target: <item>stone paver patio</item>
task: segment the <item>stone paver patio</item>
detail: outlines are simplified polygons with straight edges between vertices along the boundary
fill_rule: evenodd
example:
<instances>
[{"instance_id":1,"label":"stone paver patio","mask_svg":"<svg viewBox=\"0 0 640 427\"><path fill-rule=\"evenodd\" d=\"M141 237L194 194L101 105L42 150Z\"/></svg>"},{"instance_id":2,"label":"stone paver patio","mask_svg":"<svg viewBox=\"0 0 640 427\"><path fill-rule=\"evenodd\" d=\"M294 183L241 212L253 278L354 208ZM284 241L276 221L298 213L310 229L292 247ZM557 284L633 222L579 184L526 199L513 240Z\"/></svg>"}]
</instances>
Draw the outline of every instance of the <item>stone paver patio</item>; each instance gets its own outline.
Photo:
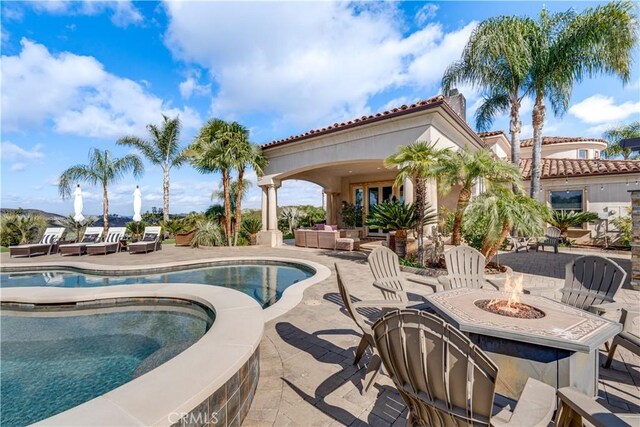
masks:
<instances>
[{"instance_id":1,"label":"stone paver patio","mask_svg":"<svg viewBox=\"0 0 640 427\"><path fill-rule=\"evenodd\" d=\"M360 394L364 368L353 367L353 356L359 337L341 302L334 273L330 278L307 289L302 302L292 310L265 325L265 333L261 346L261 374L254 402L243 425L250 426L277 425L307 426L314 425L404 425L406 410L391 381L383 375L368 393ZM380 293L371 286L372 279L366 261L366 254L285 247L276 249L251 247L206 249L177 248L166 245L162 251L146 255L130 255L126 253L97 257L61 257L57 255L27 259L10 259L5 252L0 258L3 266L49 263L85 263L122 266L135 265L142 267L172 262L241 256L275 256L306 259L326 265L332 269L335 262L343 264L353 293L360 299L380 299ZM640 359L624 349L619 349L611 369L600 369L600 383L599 401L614 412L632 416L632 425L640 425ZM500 262L511 266L515 271L524 273L526 286L562 286L564 274L564 265L580 252L573 251L558 253L505 253L500 255ZM640 293L624 287L616 298L630 307L640 308ZM409 281L409 295L412 300L419 301L428 288ZM616 254L614 258L628 271L630 262L628 256ZM601 363L605 357L604 349L601 349Z\"/></svg>"}]
</instances>

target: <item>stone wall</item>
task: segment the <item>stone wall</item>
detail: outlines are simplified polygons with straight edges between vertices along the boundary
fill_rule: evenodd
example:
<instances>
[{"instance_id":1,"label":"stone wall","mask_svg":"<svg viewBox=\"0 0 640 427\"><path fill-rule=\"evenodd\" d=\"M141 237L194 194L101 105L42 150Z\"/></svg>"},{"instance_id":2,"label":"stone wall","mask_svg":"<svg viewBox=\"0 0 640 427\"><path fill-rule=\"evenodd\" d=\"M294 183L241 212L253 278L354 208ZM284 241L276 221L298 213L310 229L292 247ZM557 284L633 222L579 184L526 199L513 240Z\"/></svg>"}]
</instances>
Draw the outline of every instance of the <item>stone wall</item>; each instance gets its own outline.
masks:
<instances>
[{"instance_id":1,"label":"stone wall","mask_svg":"<svg viewBox=\"0 0 640 427\"><path fill-rule=\"evenodd\" d=\"M632 240L631 244L632 250L632 273L631 284L634 289L640 290L640 190L631 190L632 212Z\"/></svg>"}]
</instances>

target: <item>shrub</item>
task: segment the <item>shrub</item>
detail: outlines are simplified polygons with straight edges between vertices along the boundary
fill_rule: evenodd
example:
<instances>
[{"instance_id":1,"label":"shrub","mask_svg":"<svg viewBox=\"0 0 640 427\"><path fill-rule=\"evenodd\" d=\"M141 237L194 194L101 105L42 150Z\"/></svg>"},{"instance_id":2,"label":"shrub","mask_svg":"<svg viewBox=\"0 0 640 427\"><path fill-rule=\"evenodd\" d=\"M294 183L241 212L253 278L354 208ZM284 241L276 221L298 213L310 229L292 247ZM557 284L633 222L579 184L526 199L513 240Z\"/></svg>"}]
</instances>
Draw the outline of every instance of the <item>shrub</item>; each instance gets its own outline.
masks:
<instances>
[{"instance_id":1,"label":"shrub","mask_svg":"<svg viewBox=\"0 0 640 427\"><path fill-rule=\"evenodd\" d=\"M10 213L2 216L2 239L3 245L6 243L13 244L17 243L21 244L25 244L34 239L43 232L47 225L45 218L37 214L20 214Z\"/></svg>"},{"instance_id":2,"label":"shrub","mask_svg":"<svg viewBox=\"0 0 640 427\"><path fill-rule=\"evenodd\" d=\"M620 245L628 247L630 246L632 239L632 225L631 210L629 207L627 210L627 215L623 216L619 216L611 221L614 226L618 229L620 233L620 237L618 241Z\"/></svg>"},{"instance_id":3,"label":"shrub","mask_svg":"<svg viewBox=\"0 0 640 427\"><path fill-rule=\"evenodd\" d=\"M344 226L347 228L363 227L363 211L361 206L351 204L347 204L342 207L340 212Z\"/></svg>"},{"instance_id":4,"label":"shrub","mask_svg":"<svg viewBox=\"0 0 640 427\"><path fill-rule=\"evenodd\" d=\"M560 229L562 235L566 235L568 228L581 226L583 223L595 221L599 218L598 214L593 212L556 211L552 211L548 222L552 225Z\"/></svg>"},{"instance_id":5,"label":"shrub","mask_svg":"<svg viewBox=\"0 0 640 427\"><path fill-rule=\"evenodd\" d=\"M133 221L126 224L126 229L127 233L131 235L132 239L141 239L144 232L144 230L147 225L144 221L139 221L137 222Z\"/></svg>"},{"instance_id":6,"label":"shrub","mask_svg":"<svg viewBox=\"0 0 640 427\"><path fill-rule=\"evenodd\" d=\"M219 246L225 244L224 233L220 227L214 220L206 220L198 220L196 223L196 232L191 244L192 247L209 246Z\"/></svg>"},{"instance_id":7,"label":"shrub","mask_svg":"<svg viewBox=\"0 0 640 427\"><path fill-rule=\"evenodd\" d=\"M179 218L175 218L173 219L169 219L169 221L160 221L160 226L161 224L162 229L168 233L170 237L175 238L176 234L184 230L185 226L184 220Z\"/></svg>"}]
</instances>

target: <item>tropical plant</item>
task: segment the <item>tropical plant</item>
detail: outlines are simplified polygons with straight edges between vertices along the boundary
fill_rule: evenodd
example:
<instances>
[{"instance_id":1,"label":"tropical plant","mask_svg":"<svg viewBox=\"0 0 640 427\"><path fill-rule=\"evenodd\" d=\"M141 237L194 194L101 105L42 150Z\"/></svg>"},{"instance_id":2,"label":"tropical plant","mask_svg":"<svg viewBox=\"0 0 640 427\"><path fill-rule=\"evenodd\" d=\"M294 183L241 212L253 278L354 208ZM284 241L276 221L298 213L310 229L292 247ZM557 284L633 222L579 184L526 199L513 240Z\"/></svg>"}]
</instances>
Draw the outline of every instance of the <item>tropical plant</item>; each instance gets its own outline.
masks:
<instances>
[{"instance_id":1,"label":"tropical plant","mask_svg":"<svg viewBox=\"0 0 640 427\"><path fill-rule=\"evenodd\" d=\"M455 152L448 149L441 157L441 161L432 167L431 172L438 177L438 190L444 194L450 192L453 187L460 186L451 236L451 245L459 245L461 241L461 232L464 213L471 199L473 186L482 181L489 187L496 185L508 184L516 187L521 182L521 174L519 168L515 165L507 163L495 157L489 149L482 149L472 152L466 149Z\"/></svg>"},{"instance_id":2,"label":"tropical plant","mask_svg":"<svg viewBox=\"0 0 640 427\"><path fill-rule=\"evenodd\" d=\"M224 216L224 206L223 206L219 204L216 204L212 205L206 210L204 214L206 217L211 219L220 224L223 222Z\"/></svg>"},{"instance_id":3,"label":"tropical plant","mask_svg":"<svg viewBox=\"0 0 640 427\"><path fill-rule=\"evenodd\" d=\"M95 223L99 219L94 216L90 216L86 217L81 221L76 221L73 214L71 214L63 218L56 221L56 223L67 230L73 230L73 237L78 241L80 240L80 236L83 235L87 227ZM70 238L69 233L67 233L67 238Z\"/></svg>"},{"instance_id":4,"label":"tropical plant","mask_svg":"<svg viewBox=\"0 0 640 427\"><path fill-rule=\"evenodd\" d=\"M89 164L79 164L66 169L59 178L58 185L59 192L63 198L70 196L72 185L79 181L88 183L92 185L101 185L103 193L103 209L104 233L106 236L109 226L109 211L108 186L117 182L123 178L126 174L132 172L135 177L140 177L144 172L144 165L138 156L130 154L120 158L113 158L108 150L102 151L98 149L92 149L89 154Z\"/></svg>"},{"instance_id":5,"label":"tropical plant","mask_svg":"<svg viewBox=\"0 0 640 427\"><path fill-rule=\"evenodd\" d=\"M426 195L426 183L427 179L435 177L432 170L449 150L436 148L436 143L417 141L412 144L405 146L399 146L396 153L385 159L384 163L387 168L398 168L398 172L396 176L395 186L403 186L406 179L412 180L416 189L415 208L415 212L417 216L424 215L427 206ZM424 266L424 227L418 227L417 231L418 249L418 263Z\"/></svg>"},{"instance_id":6,"label":"tropical plant","mask_svg":"<svg viewBox=\"0 0 640 427\"><path fill-rule=\"evenodd\" d=\"M176 234L182 232L185 228L185 224L183 219L179 218L174 218L167 221L164 220L160 221L160 225L165 232L169 234L170 237L175 238Z\"/></svg>"},{"instance_id":7,"label":"tropical plant","mask_svg":"<svg viewBox=\"0 0 640 427\"><path fill-rule=\"evenodd\" d=\"M468 208L465 217L465 224L471 226L481 221L487 221L487 226L480 250L488 262L495 256L498 250L504 243L511 230L515 227L526 235L539 235L543 230L544 220L548 214L548 209L545 205L526 195L520 194L515 194L511 188L501 187L495 187L490 191L486 192L475 198Z\"/></svg>"},{"instance_id":8,"label":"tropical plant","mask_svg":"<svg viewBox=\"0 0 640 427\"><path fill-rule=\"evenodd\" d=\"M32 213L28 214L20 214L10 213L8 214L3 214L1 223L3 244L27 244L40 233L43 232L47 225L45 218L41 215Z\"/></svg>"},{"instance_id":9,"label":"tropical plant","mask_svg":"<svg viewBox=\"0 0 640 427\"><path fill-rule=\"evenodd\" d=\"M262 229L262 222L260 219L253 217L245 217L242 222L242 231L249 236L249 240L251 245L256 245L256 236Z\"/></svg>"},{"instance_id":10,"label":"tropical plant","mask_svg":"<svg viewBox=\"0 0 640 427\"><path fill-rule=\"evenodd\" d=\"M197 221L200 220L206 219L205 214L198 212L193 211L189 213L183 218L184 227L185 231L190 231L194 229Z\"/></svg>"},{"instance_id":11,"label":"tropical plant","mask_svg":"<svg viewBox=\"0 0 640 427\"><path fill-rule=\"evenodd\" d=\"M350 228L361 227L363 224L363 213L362 206L347 203L342 206L340 213L343 223L345 228Z\"/></svg>"},{"instance_id":12,"label":"tropical plant","mask_svg":"<svg viewBox=\"0 0 640 427\"><path fill-rule=\"evenodd\" d=\"M208 219L198 220L195 225L196 231L193 239L191 243L191 247L210 246L218 246L226 244L224 234L219 225L215 222Z\"/></svg>"},{"instance_id":13,"label":"tropical plant","mask_svg":"<svg viewBox=\"0 0 640 427\"><path fill-rule=\"evenodd\" d=\"M549 217L547 220L551 225L561 230L561 235L566 237L568 228L573 227L577 227L587 222L591 222L599 219L599 214L592 212L578 212L562 210L555 210L550 213Z\"/></svg>"},{"instance_id":14,"label":"tropical plant","mask_svg":"<svg viewBox=\"0 0 640 427\"><path fill-rule=\"evenodd\" d=\"M521 123L520 114L521 102L527 94L527 79L533 60L527 37L532 26L529 18L510 16L500 16L482 21L472 33L463 50L460 60L453 63L446 69L442 81L442 86L444 94L450 94L455 87L462 84L469 84L480 89L482 102L476 112L476 127L480 130L488 130L497 116L509 111L509 130L511 138L511 161L518 166L520 155L520 143Z\"/></svg>"},{"instance_id":15,"label":"tropical plant","mask_svg":"<svg viewBox=\"0 0 640 427\"><path fill-rule=\"evenodd\" d=\"M144 230L147 225L144 221L132 221L125 224L126 232L130 235L132 239L139 240L143 237Z\"/></svg>"},{"instance_id":16,"label":"tropical plant","mask_svg":"<svg viewBox=\"0 0 640 427\"><path fill-rule=\"evenodd\" d=\"M307 227L313 226L313 225L323 221L326 217L326 212L323 208L310 205L304 205L300 207L302 213L302 217L300 221L300 226Z\"/></svg>"},{"instance_id":17,"label":"tropical plant","mask_svg":"<svg viewBox=\"0 0 640 427\"><path fill-rule=\"evenodd\" d=\"M621 147L620 143L623 139L634 138L640 138L640 121L634 121L625 125L616 126L609 129L603 135L608 143L608 147L603 152L606 158L611 158L621 156L626 160L632 159L636 159L638 155L632 157L632 152L631 148L625 148Z\"/></svg>"},{"instance_id":18,"label":"tropical plant","mask_svg":"<svg viewBox=\"0 0 640 427\"><path fill-rule=\"evenodd\" d=\"M156 207L152 207L150 211L148 210L141 214L141 220L150 225L155 225L159 224L162 220L164 216L163 210Z\"/></svg>"},{"instance_id":19,"label":"tropical plant","mask_svg":"<svg viewBox=\"0 0 640 427\"><path fill-rule=\"evenodd\" d=\"M163 122L160 127L154 124L146 125L150 138L146 140L135 136L126 136L119 139L116 144L137 148L152 164L159 165L163 172L163 219L165 222L169 221L169 200L170 178L170 169L173 167L179 167L187 161L186 150L180 147L180 137L181 125L179 115L172 119L162 114Z\"/></svg>"},{"instance_id":20,"label":"tropical plant","mask_svg":"<svg viewBox=\"0 0 640 427\"><path fill-rule=\"evenodd\" d=\"M302 216L302 211L296 206L286 206L281 209L280 218L284 223L288 232L287 234L293 234L294 229L296 229L299 225L300 220Z\"/></svg>"},{"instance_id":21,"label":"tropical plant","mask_svg":"<svg viewBox=\"0 0 640 427\"><path fill-rule=\"evenodd\" d=\"M531 184L530 195L536 197L540 190L542 133L546 112L545 101L549 100L554 114L560 116L567 110L574 83L579 82L585 77L593 77L599 74L617 75L625 83L629 81L631 74L633 52L638 40L636 7L629 1L615 1L592 8L587 8L579 14L574 8L562 13L550 13L543 9L538 20L533 22L535 27L528 32L530 39L531 56L534 60L529 74L530 84L530 91L534 99L532 115L533 137Z\"/></svg>"},{"instance_id":22,"label":"tropical plant","mask_svg":"<svg viewBox=\"0 0 640 427\"><path fill-rule=\"evenodd\" d=\"M617 228L620 234L618 242L623 246L629 247L631 245L632 237L632 227L631 208L627 208L627 213L626 215L615 218L611 221L613 225Z\"/></svg>"}]
</instances>

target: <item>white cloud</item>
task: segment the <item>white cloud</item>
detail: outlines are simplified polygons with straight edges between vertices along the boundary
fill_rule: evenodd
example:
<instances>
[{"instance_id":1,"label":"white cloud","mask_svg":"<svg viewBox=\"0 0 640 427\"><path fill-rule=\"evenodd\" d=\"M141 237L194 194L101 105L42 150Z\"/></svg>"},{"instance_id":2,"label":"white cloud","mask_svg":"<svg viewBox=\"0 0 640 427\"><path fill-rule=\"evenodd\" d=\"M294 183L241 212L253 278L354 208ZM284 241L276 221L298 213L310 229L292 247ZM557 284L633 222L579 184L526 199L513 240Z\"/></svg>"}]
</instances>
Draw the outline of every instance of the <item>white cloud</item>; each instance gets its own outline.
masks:
<instances>
[{"instance_id":1,"label":"white cloud","mask_svg":"<svg viewBox=\"0 0 640 427\"><path fill-rule=\"evenodd\" d=\"M415 16L415 20L417 24L421 26L423 25L432 18L435 17L439 7L438 5L431 3L427 3L419 9Z\"/></svg>"},{"instance_id":2,"label":"white cloud","mask_svg":"<svg viewBox=\"0 0 640 427\"><path fill-rule=\"evenodd\" d=\"M11 142L7 141L3 141L0 145L0 154L3 161L10 161L19 160L23 161L27 159L35 159L44 158L44 153L42 152L43 144L38 144L29 150L30 149L25 149Z\"/></svg>"},{"instance_id":3,"label":"white cloud","mask_svg":"<svg viewBox=\"0 0 640 427\"><path fill-rule=\"evenodd\" d=\"M196 129L201 121L198 113L189 107L181 109L173 107L148 91L137 82L108 73L100 62L89 56L81 56L66 52L55 55L51 54L46 47L26 39L21 39L22 50L18 56L2 56L2 124L5 131L19 131L40 126L51 121L56 132L99 138L114 138L124 134L144 132L146 124L157 122L162 114L171 116L180 115L185 128Z\"/></svg>"},{"instance_id":4,"label":"white cloud","mask_svg":"<svg viewBox=\"0 0 640 427\"><path fill-rule=\"evenodd\" d=\"M574 105L569 108L569 113L586 123L593 124L614 123L631 116L640 114L640 101L635 102L629 101L620 104L616 104L614 98L600 94L596 94Z\"/></svg>"},{"instance_id":5,"label":"white cloud","mask_svg":"<svg viewBox=\"0 0 640 427\"><path fill-rule=\"evenodd\" d=\"M25 170L27 166L25 163L15 163L11 166L10 171L13 172L20 172Z\"/></svg>"},{"instance_id":6,"label":"white cloud","mask_svg":"<svg viewBox=\"0 0 640 427\"><path fill-rule=\"evenodd\" d=\"M206 95L210 94L211 88L211 84L204 85L200 85L195 78L191 76L184 81L179 84L179 89L181 94L183 98L188 99L193 95Z\"/></svg>"},{"instance_id":7,"label":"white cloud","mask_svg":"<svg viewBox=\"0 0 640 427\"><path fill-rule=\"evenodd\" d=\"M128 0L106 1L86 0L81 2L74 1L40 0L38 1L28 2L35 10L42 13L46 13L62 15L82 15L93 16L102 13L107 13L111 14L111 20L114 25L121 27L126 27L130 25L142 23L144 19L142 13Z\"/></svg>"},{"instance_id":8,"label":"white cloud","mask_svg":"<svg viewBox=\"0 0 640 427\"><path fill-rule=\"evenodd\" d=\"M177 58L204 67L219 87L212 103L212 114L223 116L259 113L273 116L285 123L306 126L317 125L369 113L367 103L372 96L402 85L412 85L426 91L425 97L436 93L443 70L451 60L458 58L475 22L451 33L446 33L441 25L430 24L407 37L404 32L406 25L400 18L396 3L378 3L355 4L343 2L253 2L249 3L203 2L165 2L170 22L164 42Z\"/></svg>"}]
</instances>

